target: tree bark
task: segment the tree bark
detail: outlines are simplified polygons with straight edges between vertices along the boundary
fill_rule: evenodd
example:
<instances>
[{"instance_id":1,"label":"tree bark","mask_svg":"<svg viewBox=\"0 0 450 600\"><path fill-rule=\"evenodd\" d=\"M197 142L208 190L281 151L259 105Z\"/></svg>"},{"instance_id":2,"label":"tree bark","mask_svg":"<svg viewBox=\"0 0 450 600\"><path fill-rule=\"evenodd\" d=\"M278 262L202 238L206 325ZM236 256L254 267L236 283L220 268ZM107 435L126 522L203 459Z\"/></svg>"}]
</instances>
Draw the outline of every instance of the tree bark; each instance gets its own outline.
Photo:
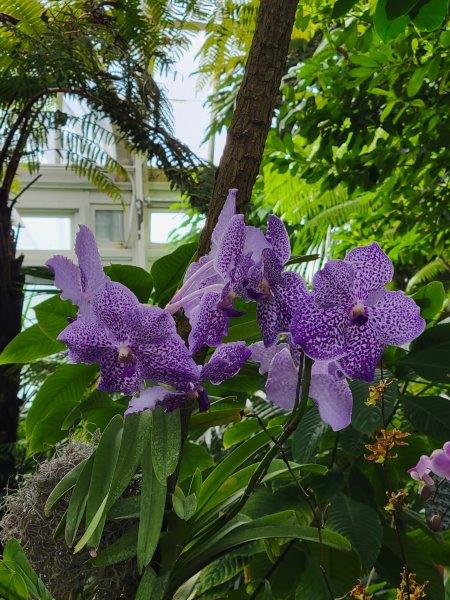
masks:
<instances>
[{"instance_id":1,"label":"tree bark","mask_svg":"<svg viewBox=\"0 0 450 600\"><path fill-rule=\"evenodd\" d=\"M239 212L245 212L250 201L252 190L258 174L264 148L286 63L298 0L261 0L253 39L246 65L243 80L237 96L235 108L217 173L212 197L209 207L207 221L200 240L198 255L203 255L209 250L211 235L230 188L238 188L237 204Z\"/></svg>"},{"instance_id":2,"label":"tree bark","mask_svg":"<svg viewBox=\"0 0 450 600\"><path fill-rule=\"evenodd\" d=\"M20 271L23 257L15 258L15 243L11 226L11 212L8 206L8 190L2 187L0 191L0 352L21 330L24 278ZM15 465L17 434L20 404L18 396L20 381L20 368L15 365L5 365L0 367L0 497L15 471Z\"/></svg>"}]
</instances>

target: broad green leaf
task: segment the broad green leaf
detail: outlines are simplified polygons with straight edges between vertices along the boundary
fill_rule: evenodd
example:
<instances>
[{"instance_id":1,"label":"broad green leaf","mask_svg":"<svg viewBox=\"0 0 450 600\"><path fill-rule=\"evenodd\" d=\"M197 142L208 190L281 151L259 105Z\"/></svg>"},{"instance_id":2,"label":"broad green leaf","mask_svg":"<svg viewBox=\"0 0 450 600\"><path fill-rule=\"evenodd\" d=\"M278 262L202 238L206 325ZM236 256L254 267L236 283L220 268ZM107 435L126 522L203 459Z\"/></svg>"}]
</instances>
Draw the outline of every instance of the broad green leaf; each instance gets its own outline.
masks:
<instances>
[{"instance_id":1,"label":"broad green leaf","mask_svg":"<svg viewBox=\"0 0 450 600\"><path fill-rule=\"evenodd\" d=\"M132 265L114 264L104 268L105 273L113 280L121 283L127 287L136 295L140 302L145 303L148 301L153 288L153 283L151 275L144 269L140 267Z\"/></svg>"},{"instance_id":2,"label":"broad green leaf","mask_svg":"<svg viewBox=\"0 0 450 600\"><path fill-rule=\"evenodd\" d=\"M432 31L438 29L443 22L447 14L448 8L448 0L429 0L422 4L413 20L415 25L419 30L426 31Z\"/></svg>"},{"instance_id":3,"label":"broad green leaf","mask_svg":"<svg viewBox=\"0 0 450 600\"><path fill-rule=\"evenodd\" d=\"M151 437L152 445L152 460L155 473L162 486L165 485L167 479L176 469L178 462L181 446L180 415L180 411L165 412L162 406L158 406L153 412L153 432Z\"/></svg>"},{"instance_id":4,"label":"broad green leaf","mask_svg":"<svg viewBox=\"0 0 450 600\"><path fill-rule=\"evenodd\" d=\"M67 510L65 522L65 541L70 548L73 545L77 532L85 511L91 476L94 459L94 453L87 460L84 465L72 492Z\"/></svg>"},{"instance_id":5,"label":"broad green leaf","mask_svg":"<svg viewBox=\"0 0 450 600\"><path fill-rule=\"evenodd\" d=\"M406 14L391 21L386 13L386 8L387 0L378 0L373 19L375 29L380 38L385 42L393 39L403 32L409 20L409 18Z\"/></svg>"},{"instance_id":6,"label":"broad green leaf","mask_svg":"<svg viewBox=\"0 0 450 600\"><path fill-rule=\"evenodd\" d=\"M223 445L225 449L227 449L243 441L253 434L259 431L261 428L256 418L248 418L232 425L225 430L223 437Z\"/></svg>"},{"instance_id":7,"label":"broad green leaf","mask_svg":"<svg viewBox=\"0 0 450 600\"><path fill-rule=\"evenodd\" d=\"M116 472L118 459L123 433L124 422L122 415L116 415L110 422L102 434L95 452L92 472L86 507L86 529L88 529L91 523L98 514L99 507L103 504L105 497L107 500L104 507L105 509L98 522L100 526L95 532L91 539L87 538L90 547L98 548L104 523L106 519L106 506L108 503L108 498Z\"/></svg>"},{"instance_id":8,"label":"broad green leaf","mask_svg":"<svg viewBox=\"0 0 450 600\"><path fill-rule=\"evenodd\" d=\"M182 489L177 485L172 496L172 503L174 510L178 517L184 520L188 520L195 514L197 503L196 494L191 494L185 495Z\"/></svg>"},{"instance_id":9,"label":"broad green leaf","mask_svg":"<svg viewBox=\"0 0 450 600\"><path fill-rule=\"evenodd\" d=\"M112 412L107 422L116 414L123 413L123 408L119 402L113 398L111 394L97 389L95 389L92 393L88 395L86 399L76 405L66 417L63 422L61 428L66 431L72 427L78 422L84 419L91 424L97 425L101 429L105 429L98 424L95 416L99 411Z\"/></svg>"},{"instance_id":10,"label":"broad green leaf","mask_svg":"<svg viewBox=\"0 0 450 600\"><path fill-rule=\"evenodd\" d=\"M5 564L22 578L26 585L28 591L32 596L41 600L53 600L53 597L47 589L43 582L33 569L18 541L14 539L10 539L6 544L4 548L3 560ZM0 595L1 593L1 583L0 585Z\"/></svg>"},{"instance_id":11,"label":"broad green leaf","mask_svg":"<svg viewBox=\"0 0 450 600\"><path fill-rule=\"evenodd\" d=\"M429 328L424 331L411 345L409 353L398 360L398 364L408 366L421 376L432 381L443 382L450 382L450 366L448 358L450 355L450 323L446 323Z\"/></svg>"},{"instance_id":12,"label":"broad green leaf","mask_svg":"<svg viewBox=\"0 0 450 600\"><path fill-rule=\"evenodd\" d=\"M34 309L39 326L44 332L48 336L52 339L56 339L63 329L67 327L69 323L68 319L71 317L76 317L77 309L70 301L63 301L57 294L49 299L37 305Z\"/></svg>"},{"instance_id":13,"label":"broad green leaf","mask_svg":"<svg viewBox=\"0 0 450 600\"><path fill-rule=\"evenodd\" d=\"M182 481L191 476L197 469L201 472L201 471L210 467L213 465L213 460L210 453L205 446L188 441L183 445L182 456L178 481Z\"/></svg>"},{"instance_id":14,"label":"broad green leaf","mask_svg":"<svg viewBox=\"0 0 450 600\"><path fill-rule=\"evenodd\" d=\"M228 408L221 410L210 410L192 415L190 422L190 430L199 435L211 427L228 424L232 422L240 421L242 410L239 406L235 408Z\"/></svg>"},{"instance_id":15,"label":"broad green leaf","mask_svg":"<svg viewBox=\"0 0 450 600\"><path fill-rule=\"evenodd\" d=\"M439 281L433 281L420 288L418 291L411 296L421 309L421 316L427 320L432 320L441 312L446 296L443 284Z\"/></svg>"},{"instance_id":16,"label":"broad green leaf","mask_svg":"<svg viewBox=\"0 0 450 600\"><path fill-rule=\"evenodd\" d=\"M137 563L139 573L150 563L158 543L164 514L167 487L165 483L161 483L156 476L152 459L152 438L153 432L149 428L147 440L143 450L141 462L142 466L141 497L140 518L139 523L137 547ZM153 426L156 428L156 419Z\"/></svg>"},{"instance_id":17,"label":"broad green leaf","mask_svg":"<svg viewBox=\"0 0 450 600\"><path fill-rule=\"evenodd\" d=\"M115 502L108 512L107 516L108 520L115 520L132 519L139 518L141 500L140 495L134 495L127 497L121 498Z\"/></svg>"},{"instance_id":18,"label":"broad green leaf","mask_svg":"<svg viewBox=\"0 0 450 600\"><path fill-rule=\"evenodd\" d=\"M287 266L295 264L302 264L302 263L314 261L320 258L320 254L311 254L307 255L303 255L293 256L285 263L286 265Z\"/></svg>"},{"instance_id":19,"label":"broad green leaf","mask_svg":"<svg viewBox=\"0 0 450 600\"><path fill-rule=\"evenodd\" d=\"M404 395L402 398L402 403L406 416L416 430L433 438L437 438L445 441L450 439L450 399L439 396L420 396Z\"/></svg>"},{"instance_id":20,"label":"broad green leaf","mask_svg":"<svg viewBox=\"0 0 450 600\"><path fill-rule=\"evenodd\" d=\"M259 338L260 340L261 333L258 321L256 320L247 321L243 323L235 324L230 327L227 335L223 342L245 341L249 343L255 341Z\"/></svg>"},{"instance_id":21,"label":"broad green leaf","mask_svg":"<svg viewBox=\"0 0 450 600\"><path fill-rule=\"evenodd\" d=\"M292 437L292 455L294 460L298 463L307 462L314 456L317 446L321 437L325 432L327 427L321 419L316 407L309 407L300 424L295 431Z\"/></svg>"},{"instance_id":22,"label":"broad green leaf","mask_svg":"<svg viewBox=\"0 0 450 600\"><path fill-rule=\"evenodd\" d=\"M376 560L381 547L383 532L379 517L375 511L370 507L362 503L358 502L343 494L339 494L333 498L327 522L327 526L345 537L349 540L359 556L364 573L367 573L373 566Z\"/></svg>"},{"instance_id":23,"label":"broad green leaf","mask_svg":"<svg viewBox=\"0 0 450 600\"><path fill-rule=\"evenodd\" d=\"M198 510L200 511L219 488L228 478L234 472L248 459L259 450L269 443L270 439L266 432L261 432L244 442L219 463L215 467L203 483L201 489L198 500Z\"/></svg>"},{"instance_id":24,"label":"broad green leaf","mask_svg":"<svg viewBox=\"0 0 450 600\"><path fill-rule=\"evenodd\" d=\"M350 57L350 63L354 64L372 69L380 68L380 64L368 55L362 54L357 54ZM375 92L375 90L371 90L371 94ZM386 90L381 90L384 91Z\"/></svg>"},{"instance_id":25,"label":"broad green leaf","mask_svg":"<svg viewBox=\"0 0 450 600\"><path fill-rule=\"evenodd\" d=\"M136 555L137 547L138 524L134 524L129 527L118 539L108 546L100 551L96 557L92 560L92 564L97 567L102 566L109 566L123 561L128 560Z\"/></svg>"},{"instance_id":26,"label":"broad green leaf","mask_svg":"<svg viewBox=\"0 0 450 600\"><path fill-rule=\"evenodd\" d=\"M0 598L10 600L26 600L30 597L25 582L19 573L14 570L12 570L2 561L0 561Z\"/></svg>"},{"instance_id":27,"label":"broad green leaf","mask_svg":"<svg viewBox=\"0 0 450 600\"><path fill-rule=\"evenodd\" d=\"M106 495L90 522L84 533L76 545L74 549L74 553L77 553L82 550L93 536L95 531L101 522L106 509L106 506L108 498Z\"/></svg>"},{"instance_id":28,"label":"broad green leaf","mask_svg":"<svg viewBox=\"0 0 450 600\"><path fill-rule=\"evenodd\" d=\"M44 511L47 518L56 504L64 495L74 487L83 469L87 459L85 459L73 467L58 483L52 491L46 501Z\"/></svg>"},{"instance_id":29,"label":"broad green leaf","mask_svg":"<svg viewBox=\"0 0 450 600\"><path fill-rule=\"evenodd\" d=\"M153 593L157 577L155 572L151 567L147 567L142 575L136 595L134 600L148 600L154 597Z\"/></svg>"},{"instance_id":30,"label":"broad green leaf","mask_svg":"<svg viewBox=\"0 0 450 600\"><path fill-rule=\"evenodd\" d=\"M5 347L0 355L0 364L9 364L14 363L21 364L31 362L57 353L65 349L65 345L63 343L56 341L45 334L38 324L35 324L20 333Z\"/></svg>"},{"instance_id":31,"label":"broad green leaf","mask_svg":"<svg viewBox=\"0 0 450 600\"><path fill-rule=\"evenodd\" d=\"M415 70L410 79L407 85L406 91L409 98L414 97L420 90L424 81L428 69L428 65L422 65Z\"/></svg>"},{"instance_id":32,"label":"broad green leaf","mask_svg":"<svg viewBox=\"0 0 450 600\"><path fill-rule=\"evenodd\" d=\"M58 367L44 382L35 397L27 416L26 425L27 438L29 442L29 449L31 453L44 450L67 435L61 429L64 420L74 407L82 400L87 388L95 379L98 369L97 365L73 364L66 364Z\"/></svg>"},{"instance_id":33,"label":"broad green leaf","mask_svg":"<svg viewBox=\"0 0 450 600\"><path fill-rule=\"evenodd\" d=\"M418 4L419 0L387 0L386 7L386 14L389 20L393 20L404 15L406 15Z\"/></svg>"},{"instance_id":34,"label":"broad green leaf","mask_svg":"<svg viewBox=\"0 0 450 600\"><path fill-rule=\"evenodd\" d=\"M356 4L357 0L336 0L333 6L332 14L332 18L336 19L343 16Z\"/></svg>"},{"instance_id":35,"label":"broad green leaf","mask_svg":"<svg viewBox=\"0 0 450 600\"><path fill-rule=\"evenodd\" d=\"M197 249L197 242L192 242L180 246L171 253L162 257L154 262L151 269L151 276L153 281L155 301L162 305L167 303L179 285L189 264L193 258Z\"/></svg>"}]
</instances>

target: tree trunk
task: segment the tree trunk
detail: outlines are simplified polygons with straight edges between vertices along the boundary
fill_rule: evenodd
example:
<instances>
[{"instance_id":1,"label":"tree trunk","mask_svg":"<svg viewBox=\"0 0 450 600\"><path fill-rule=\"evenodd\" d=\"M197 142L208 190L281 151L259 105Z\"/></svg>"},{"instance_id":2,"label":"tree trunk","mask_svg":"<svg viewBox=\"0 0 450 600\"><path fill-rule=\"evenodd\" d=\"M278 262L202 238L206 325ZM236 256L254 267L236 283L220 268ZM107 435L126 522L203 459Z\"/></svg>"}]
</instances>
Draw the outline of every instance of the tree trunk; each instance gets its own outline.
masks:
<instances>
[{"instance_id":1,"label":"tree trunk","mask_svg":"<svg viewBox=\"0 0 450 600\"><path fill-rule=\"evenodd\" d=\"M11 213L7 203L9 193L4 188L0 188L0 353L21 330L24 279L20 269L23 257L15 258L15 244L11 224ZM0 497L11 477L15 474L16 443L20 404L18 394L20 383L20 368L14 365L0 366Z\"/></svg>"},{"instance_id":2,"label":"tree trunk","mask_svg":"<svg viewBox=\"0 0 450 600\"><path fill-rule=\"evenodd\" d=\"M298 0L261 0L253 39L248 58L242 83L237 96L235 108L217 173L213 193L208 212L207 221L200 240L199 255L205 254L209 249L211 234L230 188L235 188L239 190L237 201L239 211L244 213L250 201L252 190L259 170L264 148L286 63Z\"/></svg>"}]
</instances>

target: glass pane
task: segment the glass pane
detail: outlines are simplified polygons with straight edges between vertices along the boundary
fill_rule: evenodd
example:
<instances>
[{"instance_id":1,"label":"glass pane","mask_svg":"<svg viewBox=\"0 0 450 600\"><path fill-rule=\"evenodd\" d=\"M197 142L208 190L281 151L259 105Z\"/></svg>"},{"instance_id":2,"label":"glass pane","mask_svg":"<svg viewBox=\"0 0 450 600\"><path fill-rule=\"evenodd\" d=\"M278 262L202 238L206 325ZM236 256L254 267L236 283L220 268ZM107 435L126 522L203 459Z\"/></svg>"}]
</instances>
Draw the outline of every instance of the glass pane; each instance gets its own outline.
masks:
<instances>
[{"instance_id":1,"label":"glass pane","mask_svg":"<svg viewBox=\"0 0 450 600\"><path fill-rule=\"evenodd\" d=\"M96 239L99 244L124 242L123 223L123 212L116 210L95 210L95 225Z\"/></svg>"},{"instance_id":2,"label":"glass pane","mask_svg":"<svg viewBox=\"0 0 450 600\"><path fill-rule=\"evenodd\" d=\"M165 211L167 212L152 212L150 218L150 243L163 244L170 241L170 234L175 231L178 233L182 234L189 231L189 226L181 226L186 216L184 213L171 212Z\"/></svg>"},{"instance_id":3,"label":"glass pane","mask_svg":"<svg viewBox=\"0 0 450 600\"><path fill-rule=\"evenodd\" d=\"M63 250L70 250L72 245L71 236L71 217L22 216L21 220L24 226L19 228L18 242L17 248L21 250L52 250L56 249Z\"/></svg>"}]
</instances>

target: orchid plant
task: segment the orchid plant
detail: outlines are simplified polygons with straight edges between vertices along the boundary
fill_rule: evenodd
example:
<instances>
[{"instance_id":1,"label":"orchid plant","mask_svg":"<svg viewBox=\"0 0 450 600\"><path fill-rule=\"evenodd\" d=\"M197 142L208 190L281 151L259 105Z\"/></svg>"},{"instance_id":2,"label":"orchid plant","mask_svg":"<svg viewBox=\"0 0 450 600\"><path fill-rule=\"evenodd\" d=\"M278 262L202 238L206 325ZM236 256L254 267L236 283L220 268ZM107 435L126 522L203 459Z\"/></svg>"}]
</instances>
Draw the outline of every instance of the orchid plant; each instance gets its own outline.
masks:
<instances>
[{"instance_id":1,"label":"orchid plant","mask_svg":"<svg viewBox=\"0 0 450 600\"><path fill-rule=\"evenodd\" d=\"M382 545L393 548L392 530L398 536L400 591L417 581L403 547L410 542L402 520L406 492L395 489L397 475L391 466L407 445L411 431L399 428L398 411L413 412L406 378L401 391L393 380L404 370L416 369L417 377L428 378L427 366L417 366L423 338L440 326L429 328L416 300L390 287L394 266L377 242L351 250L343 260L330 260L314 275L311 287L292 265L289 234L280 218L270 214L265 231L246 224L243 214L236 214L236 190L230 190L212 235L210 253L180 265L180 249L152 269L153 282L142 269L133 280L127 267L103 269L93 233L82 225L74 243L78 264L58 255L47 262L61 295L37 307L38 325L53 345L48 353L64 349L66 361L49 379L62 372L74 374L70 411L53 396L41 423L33 406L27 419L32 451L43 451L38 432L50 413L59 415L55 443L72 427L80 436L82 419L103 431L91 456L66 474L49 497L45 509L48 515L60 501L68 503L58 534L96 566L135 561L137 599L206 598L371 598L370 586L375 575L381 590L389 577L376 563ZM440 450L412 457L403 470L433 495L450 476L450 441ZM364 486L370 477L375 481L373 494L389 495L384 518L360 500L364 494L344 493L343 478L355 478L354 486ZM204 596L206 581L225 559L237 558L250 569L246 580L240 567L213 585L218 595ZM279 592L272 578L284 564L299 564L293 590ZM356 566L342 584L333 574L332 559L347 554ZM102 536L109 521L131 522L121 537L106 547ZM342 516L346 511L367 520L372 543ZM260 573L250 557L254 551L268 567ZM58 314L58 330L48 327L48 311ZM212 438L222 434L224 447L217 456ZM147 302L151 287L172 291L153 295L153 303ZM0 357L5 363L15 354L12 346ZM441 510L433 499L427 512ZM99 410L108 416L99 426ZM40 390L35 404L45 404ZM366 464L356 470L356 456ZM170 285L156 281L165 276Z\"/></svg>"}]
</instances>

